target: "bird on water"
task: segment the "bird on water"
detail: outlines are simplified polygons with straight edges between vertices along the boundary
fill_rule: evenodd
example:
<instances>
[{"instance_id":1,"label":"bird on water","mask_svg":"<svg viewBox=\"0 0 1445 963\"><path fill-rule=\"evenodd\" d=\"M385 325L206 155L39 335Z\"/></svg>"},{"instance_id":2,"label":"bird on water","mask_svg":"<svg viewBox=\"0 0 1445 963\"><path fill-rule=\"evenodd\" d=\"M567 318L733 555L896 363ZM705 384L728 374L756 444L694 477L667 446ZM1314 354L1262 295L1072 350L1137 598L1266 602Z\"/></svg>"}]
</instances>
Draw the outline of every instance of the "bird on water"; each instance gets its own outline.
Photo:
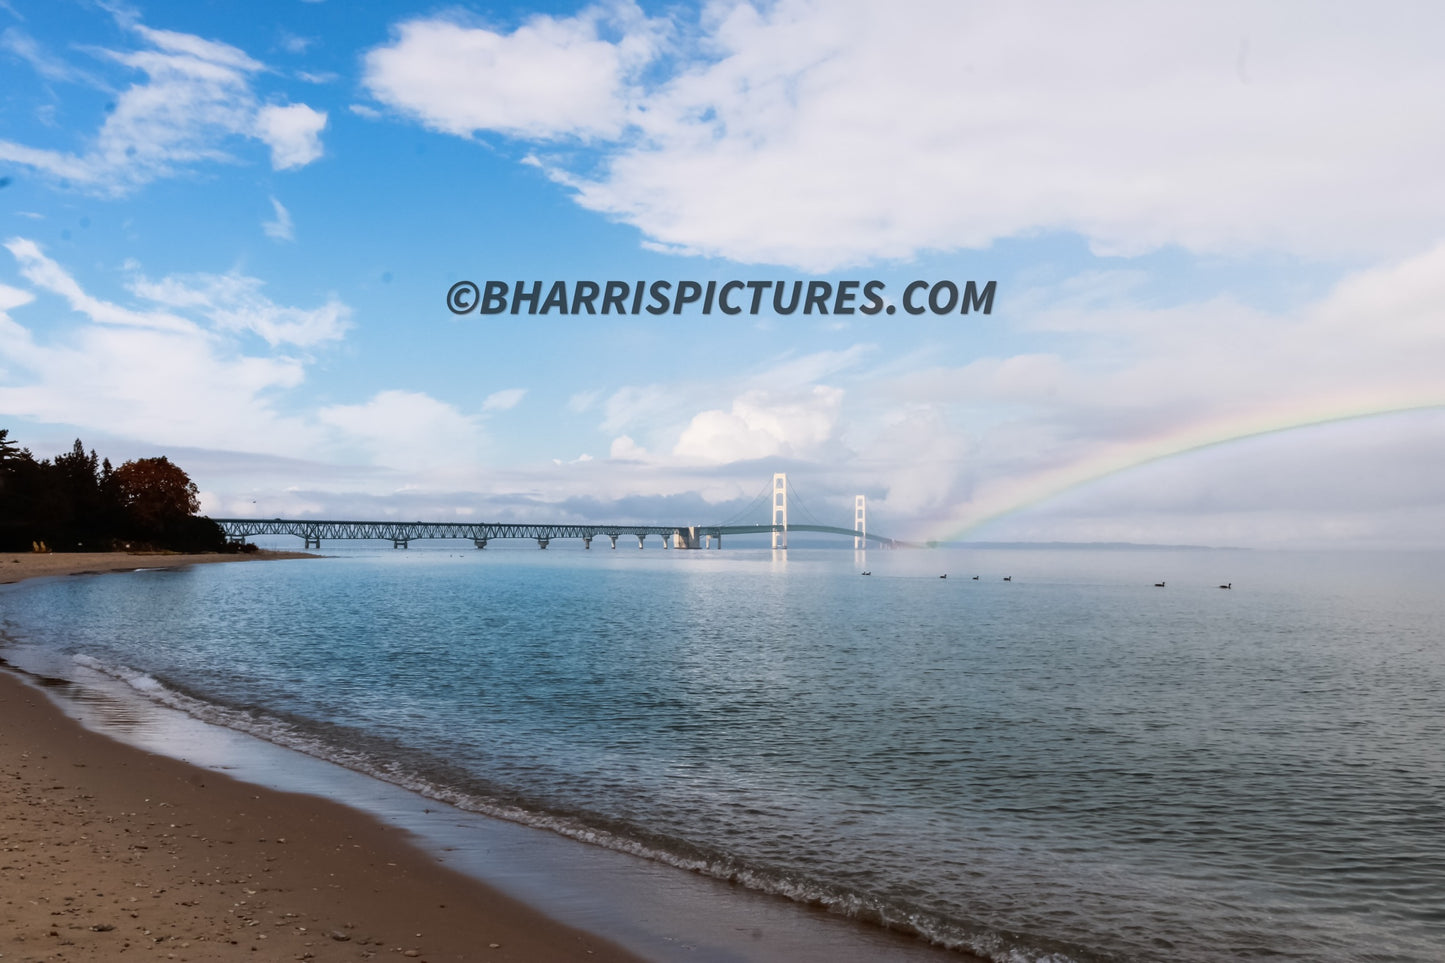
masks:
<instances>
[{"instance_id":1,"label":"bird on water","mask_svg":"<svg viewBox=\"0 0 1445 963\"><path fill-rule=\"evenodd\" d=\"M1162 581L1158 583L1154 583L1154 587L1165 587L1166 583Z\"/></svg>"},{"instance_id":2,"label":"bird on water","mask_svg":"<svg viewBox=\"0 0 1445 963\"><path fill-rule=\"evenodd\" d=\"M1218 588L1223 589L1232 589L1232 582L1227 584L1219 585Z\"/></svg>"}]
</instances>

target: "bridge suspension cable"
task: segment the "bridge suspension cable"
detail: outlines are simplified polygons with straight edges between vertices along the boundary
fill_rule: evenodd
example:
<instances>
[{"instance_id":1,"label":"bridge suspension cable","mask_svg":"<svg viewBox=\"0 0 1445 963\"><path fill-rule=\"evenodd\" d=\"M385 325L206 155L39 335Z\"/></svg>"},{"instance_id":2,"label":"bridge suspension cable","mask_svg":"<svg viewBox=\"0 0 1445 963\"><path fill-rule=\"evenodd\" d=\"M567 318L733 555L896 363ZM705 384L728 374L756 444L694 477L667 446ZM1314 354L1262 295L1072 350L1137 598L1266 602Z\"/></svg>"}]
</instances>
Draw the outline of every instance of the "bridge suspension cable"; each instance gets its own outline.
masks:
<instances>
[{"instance_id":1,"label":"bridge suspension cable","mask_svg":"<svg viewBox=\"0 0 1445 963\"><path fill-rule=\"evenodd\" d=\"M766 483L760 487L757 494L749 504L726 520L718 524L722 526L731 526L746 521L756 522L763 517L765 508L769 497L771 484Z\"/></svg>"},{"instance_id":2,"label":"bridge suspension cable","mask_svg":"<svg viewBox=\"0 0 1445 963\"><path fill-rule=\"evenodd\" d=\"M790 495L790 508L795 508L803 517L802 522L808 524L821 524L820 520L810 509L797 488L792 482L788 481L788 488Z\"/></svg>"}]
</instances>

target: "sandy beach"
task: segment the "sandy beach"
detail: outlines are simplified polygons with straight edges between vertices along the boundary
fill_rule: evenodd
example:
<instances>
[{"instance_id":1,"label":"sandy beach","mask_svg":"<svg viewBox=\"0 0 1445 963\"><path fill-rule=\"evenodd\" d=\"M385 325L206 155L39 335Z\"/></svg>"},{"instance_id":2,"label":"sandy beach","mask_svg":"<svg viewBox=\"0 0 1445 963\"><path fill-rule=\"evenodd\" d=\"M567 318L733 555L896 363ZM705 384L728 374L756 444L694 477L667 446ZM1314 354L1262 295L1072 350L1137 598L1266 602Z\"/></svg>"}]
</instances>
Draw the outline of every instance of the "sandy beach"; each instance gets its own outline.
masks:
<instances>
[{"instance_id":1,"label":"sandy beach","mask_svg":"<svg viewBox=\"0 0 1445 963\"><path fill-rule=\"evenodd\" d=\"M404 833L352 809L318 798L271 791L136 749L86 730L57 709L35 681L0 671L0 961L159 959L192 960L632 960L636 958L611 944L569 928L470 878L451 871L412 844ZM245 555L137 555L84 554L0 555L0 581L211 562L301 556L298 552Z\"/></svg>"},{"instance_id":2,"label":"sandy beach","mask_svg":"<svg viewBox=\"0 0 1445 963\"><path fill-rule=\"evenodd\" d=\"M265 560L310 558L318 556L309 553L260 550L248 553L222 553L188 554L155 552L139 553L117 552L53 553L0 553L0 585L36 577L99 574L109 572L131 571L143 568L163 568L187 565Z\"/></svg>"}]
</instances>

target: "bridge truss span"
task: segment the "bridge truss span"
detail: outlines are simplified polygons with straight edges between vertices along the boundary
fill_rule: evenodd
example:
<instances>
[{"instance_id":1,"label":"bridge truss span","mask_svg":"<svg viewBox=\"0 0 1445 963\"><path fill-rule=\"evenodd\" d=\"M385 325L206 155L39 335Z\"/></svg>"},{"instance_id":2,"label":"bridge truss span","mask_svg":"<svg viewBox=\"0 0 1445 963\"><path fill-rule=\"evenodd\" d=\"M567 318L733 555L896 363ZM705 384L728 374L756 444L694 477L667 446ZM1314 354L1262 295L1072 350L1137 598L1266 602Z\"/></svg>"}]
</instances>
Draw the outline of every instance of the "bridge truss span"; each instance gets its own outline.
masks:
<instances>
[{"instance_id":1,"label":"bridge truss span","mask_svg":"<svg viewBox=\"0 0 1445 963\"><path fill-rule=\"evenodd\" d=\"M855 527L847 528L812 523L790 524L787 504L789 488L786 473L777 473L772 480L771 515L769 524L655 525L590 523L548 524L535 523L386 521L213 518L228 539L237 542L260 535L289 535L303 538L306 548L320 547L322 540L390 540L395 548L404 548L415 539L470 539L479 550L495 539L532 539L544 550L553 539L581 539L584 548L590 549L593 538L606 537L614 550L620 537L635 536L640 550L649 536L659 536L664 547L687 548L720 547L724 535L771 534L773 548L786 550L788 532L809 532L853 537L856 549L871 543L886 547L898 547L896 540L865 531L863 495L856 496Z\"/></svg>"},{"instance_id":2,"label":"bridge truss span","mask_svg":"<svg viewBox=\"0 0 1445 963\"><path fill-rule=\"evenodd\" d=\"M788 532L811 532L856 537L860 534L852 528L804 524L784 525L728 525L670 526L619 524L551 524L371 521L335 520L213 518L229 540L240 541L260 535L289 535L302 538L307 548L320 546L321 540L390 540L398 549L417 539L469 539L480 549L493 539L533 539L544 549L554 539L580 539L588 549L594 537L605 537L615 549L618 537L635 536L641 549L648 536L660 536L664 547L698 548L709 542L721 547L722 535L781 534ZM868 532L867 540L881 546L894 547L894 540Z\"/></svg>"}]
</instances>

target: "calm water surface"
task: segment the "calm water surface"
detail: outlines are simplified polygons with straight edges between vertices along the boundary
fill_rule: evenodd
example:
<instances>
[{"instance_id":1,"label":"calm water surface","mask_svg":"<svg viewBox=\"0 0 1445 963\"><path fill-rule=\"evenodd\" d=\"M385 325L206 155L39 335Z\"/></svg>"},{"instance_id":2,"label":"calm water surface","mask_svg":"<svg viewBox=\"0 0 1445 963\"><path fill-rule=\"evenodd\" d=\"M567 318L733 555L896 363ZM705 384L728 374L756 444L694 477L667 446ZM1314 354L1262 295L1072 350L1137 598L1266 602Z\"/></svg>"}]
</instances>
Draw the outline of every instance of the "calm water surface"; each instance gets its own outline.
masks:
<instances>
[{"instance_id":1,"label":"calm water surface","mask_svg":"<svg viewBox=\"0 0 1445 963\"><path fill-rule=\"evenodd\" d=\"M872 551L717 552L459 550L351 550L328 560L221 566L27 584L0 594L1 656L58 675L78 665L124 678L142 695L460 805L695 870L1004 960L1442 960L1445 923L1445 601L1428 572L1445 570L1439 557L1208 551Z\"/></svg>"}]
</instances>

